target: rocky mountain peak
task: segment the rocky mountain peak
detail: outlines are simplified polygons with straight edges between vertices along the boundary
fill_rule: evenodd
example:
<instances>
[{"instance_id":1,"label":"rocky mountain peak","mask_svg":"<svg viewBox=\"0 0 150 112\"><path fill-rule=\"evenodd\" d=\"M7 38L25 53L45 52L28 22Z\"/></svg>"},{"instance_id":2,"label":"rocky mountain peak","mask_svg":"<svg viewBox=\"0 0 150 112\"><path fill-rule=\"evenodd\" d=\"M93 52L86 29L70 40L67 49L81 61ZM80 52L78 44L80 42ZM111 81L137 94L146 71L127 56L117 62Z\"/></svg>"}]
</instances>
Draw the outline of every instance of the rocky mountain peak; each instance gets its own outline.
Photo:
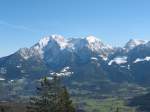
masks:
<instances>
[{"instance_id":1,"label":"rocky mountain peak","mask_svg":"<svg viewBox=\"0 0 150 112\"><path fill-rule=\"evenodd\" d=\"M137 46L147 43L145 42L147 41L135 39L130 39L127 43L124 48L128 49L129 50L130 50L136 47Z\"/></svg>"}]
</instances>

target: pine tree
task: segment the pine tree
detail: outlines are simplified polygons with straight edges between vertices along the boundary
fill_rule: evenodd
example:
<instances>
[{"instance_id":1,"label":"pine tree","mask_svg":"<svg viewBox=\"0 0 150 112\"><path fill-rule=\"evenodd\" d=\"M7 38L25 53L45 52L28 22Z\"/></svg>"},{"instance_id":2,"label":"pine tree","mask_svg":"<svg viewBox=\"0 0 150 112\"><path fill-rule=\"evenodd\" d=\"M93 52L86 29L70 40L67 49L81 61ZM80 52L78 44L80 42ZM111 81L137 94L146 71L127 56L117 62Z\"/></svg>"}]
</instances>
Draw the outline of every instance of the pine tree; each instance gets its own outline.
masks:
<instances>
[{"instance_id":1,"label":"pine tree","mask_svg":"<svg viewBox=\"0 0 150 112\"><path fill-rule=\"evenodd\" d=\"M119 107L117 107L115 112L120 112L119 109Z\"/></svg>"},{"instance_id":2,"label":"pine tree","mask_svg":"<svg viewBox=\"0 0 150 112\"><path fill-rule=\"evenodd\" d=\"M60 78L55 75L52 80L49 80L45 77L42 81L40 85L41 86L37 88L37 95L36 97L32 97L30 100L30 104L27 109L27 112L75 112L75 110L73 106L66 88L61 86L60 79Z\"/></svg>"},{"instance_id":3,"label":"pine tree","mask_svg":"<svg viewBox=\"0 0 150 112\"><path fill-rule=\"evenodd\" d=\"M60 105L61 109L60 107L61 111L59 112L75 112L75 110L72 104L72 100L71 102L70 97L66 88L67 87L63 87L60 95L60 102L59 100Z\"/></svg>"}]
</instances>

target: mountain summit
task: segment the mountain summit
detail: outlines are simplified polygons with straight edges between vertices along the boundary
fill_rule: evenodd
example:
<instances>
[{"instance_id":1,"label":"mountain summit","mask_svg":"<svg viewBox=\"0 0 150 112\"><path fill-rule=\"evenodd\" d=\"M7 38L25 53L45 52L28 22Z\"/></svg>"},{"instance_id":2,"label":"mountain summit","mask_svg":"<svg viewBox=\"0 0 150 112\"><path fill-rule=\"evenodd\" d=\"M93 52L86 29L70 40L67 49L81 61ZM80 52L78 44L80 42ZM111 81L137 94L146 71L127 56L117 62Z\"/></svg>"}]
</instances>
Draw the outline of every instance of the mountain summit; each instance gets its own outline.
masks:
<instances>
[{"instance_id":1,"label":"mountain summit","mask_svg":"<svg viewBox=\"0 0 150 112\"><path fill-rule=\"evenodd\" d=\"M141 45L146 43L147 42L143 40L131 39L130 39L125 46L126 49L130 50L137 46Z\"/></svg>"}]
</instances>

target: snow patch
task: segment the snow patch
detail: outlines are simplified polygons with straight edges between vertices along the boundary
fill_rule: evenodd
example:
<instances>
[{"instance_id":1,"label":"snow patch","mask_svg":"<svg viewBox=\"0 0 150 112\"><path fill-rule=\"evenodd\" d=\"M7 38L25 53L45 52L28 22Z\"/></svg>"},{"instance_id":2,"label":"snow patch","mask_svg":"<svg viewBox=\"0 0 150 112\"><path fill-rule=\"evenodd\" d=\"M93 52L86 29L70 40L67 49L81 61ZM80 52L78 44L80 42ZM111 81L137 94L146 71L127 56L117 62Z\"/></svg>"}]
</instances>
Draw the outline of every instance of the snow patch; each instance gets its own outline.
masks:
<instances>
[{"instance_id":1,"label":"snow patch","mask_svg":"<svg viewBox=\"0 0 150 112\"><path fill-rule=\"evenodd\" d=\"M14 80L10 80L10 82L14 82Z\"/></svg>"},{"instance_id":2,"label":"snow patch","mask_svg":"<svg viewBox=\"0 0 150 112\"><path fill-rule=\"evenodd\" d=\"M91 57L91 60L97 60L95 61L99 60L95 57Z\"/></svg>"},{"instance_id":3,"label":"snow patch","mask_svg":"<svg viewBox=\"0 0 150 112\"><path fill-rule=\"evenodd\" d=\"M70 71L70 67L65 67L59 72L61 73L56 73L57 76L69 76L74 73Z\"/></svg>"},{"instance_id":4,"label":"snow patch","mask_svg":"<svg viewBox=\"0 0 150 112\"><path fill-rule=\"evenodd\" d=\"M5 81L5 79L0 77L0 81Z\"/></svg>"},{"instance_id":5,"label":"snow patch","mask_svg":"<svg viewBox=\"0 0 150 112\"><path fill-rule=\"evenodd\" d=\"M27 48L21 48L19 51L20 54L23 59L27 60L31 57L30 50Z\"/></svg>"},{"instance_id":6,"label":"snow patch","mask_svg":"<svg viewBox=\"0 0 150 112\"><path fill-rule=\"evenodd\" d=\"M67 46L68 44L66 39L65 41L65 38L63 36L59 35L53 35L46 37L42 38L39 42L39 44L40 50L41 48L42 49L50 43L53 44L56 42L60 47L60 49L65 49ZM34 47L37 49L39 49L38 47Z\"/></svg>"},{"instance_id":7,"label":"snow patch","mask_svg":"<svg viewBox=\"0 0 150 112\"><path fill-rule=\"evenodd\" d=\"M110 61L109 61L108 65L112 65L112 63L121 64L127 63L127 57L125 56L123 57L117 57Z\"/></svg>"},{"instance_id":8,"label":"snow patch","mask_svg":"<svg viewBox=\"0 0 150 112\"><path fill-rule=\"evenodd\" d=\"M86 40L90 43L94 43L98 41L100 41L100 40L93 36L89 36L85 38L87 39Z\"/></svg>"},{"instance_id":9,"label":"snow patch","mask_svg":"<svg viewBox=\"0 0 150 112\"><path fill-rule=\"evenodd\" d=\"M17 65L16 68L21 68L22 66L21 65Z\"/></svg>"},{"instance_id":10,"label":"snow patch","mask_svg":"<svg viewBox=\"0 0 150 112\"><path fill-rule=\"evenodd\" d=\"M53 80L53 77L47 77L48 80Z\"/></svg>"},{"instance_id":11,"label":"snow patch","mask_svg":"<svg viewBox=\"0 0 150 112\"><path fill-rule=\"evenodd\" d=\"M128 71L130 69L130 65L128 65L127 67Z\"/></svg>"},{"instance_id":12,"label":"snow patch","mask_svg":"<svg viewBox=\"0 0 150 112\"><path fill-rule=\"evenodd\" d=\"M57 73L58 72L51 72L50 75L65 76L69 76L73 74L73 72L71 72L70 67L66 66L68 67L64 67L61 71Z\"/></svg>"},{"instance_id":13,"label":"snow patch","mask_svg":"<svg viewBox=\"0 0 150 112\"><path fill-rule=\"evenodd\" d=\"M48 43L50 39L49 37L45 37L43 38L39 41L39 45L42 47L46 46Z\"/></svg>"},{"instance_id":14,"label":"snow patch","mask_svg":"<svg viewBox=\"0 0 150 112\"><path fill-rule=\"evenodd\" d=\"M141 59L143 58L138 58L132 63L136 63L144 61L150 61L150 57L144 57L146 58Z\"/></svg>"}]
</instances>

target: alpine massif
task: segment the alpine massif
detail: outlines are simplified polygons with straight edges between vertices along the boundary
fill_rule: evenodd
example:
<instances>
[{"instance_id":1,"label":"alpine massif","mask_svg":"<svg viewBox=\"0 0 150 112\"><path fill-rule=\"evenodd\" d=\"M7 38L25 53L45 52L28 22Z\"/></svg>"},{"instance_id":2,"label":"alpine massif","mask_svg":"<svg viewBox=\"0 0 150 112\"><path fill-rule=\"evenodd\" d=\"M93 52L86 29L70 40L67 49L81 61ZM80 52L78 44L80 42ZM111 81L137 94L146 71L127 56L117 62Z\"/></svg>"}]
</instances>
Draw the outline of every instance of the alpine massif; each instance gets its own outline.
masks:
<instances>
[{"instance_id":1,"label":"alpine massif","mask_svg":"<svg viewBox=\"0 0 150 112\"><path fill-rule=\"evenodd\" d=\"M63 77L64 84L68 86L72 95L77 95L83 92L76 91L77 87L80 90L85 90L83 93L86 94L90 94L94 96L94 92L97 93L112 93L116 88L120 88L124 84L130 83L142 87L146 87L150 82L150 42L141 40L131 40L123 47L112 47L104 43L100 40L94 36L90 36L85 38L65 38L59 35L51 35L43 38L37 43L30 48L22 48L13 54L6 57L0 58L0 83L8 89L1 93L2 98L8 98L8 96L28 95L33 94L32 89L36 86L38 82L41 78L47 76L50 80L52 74L56 73L58 76Z\"/></svg>"}]
</instances>

